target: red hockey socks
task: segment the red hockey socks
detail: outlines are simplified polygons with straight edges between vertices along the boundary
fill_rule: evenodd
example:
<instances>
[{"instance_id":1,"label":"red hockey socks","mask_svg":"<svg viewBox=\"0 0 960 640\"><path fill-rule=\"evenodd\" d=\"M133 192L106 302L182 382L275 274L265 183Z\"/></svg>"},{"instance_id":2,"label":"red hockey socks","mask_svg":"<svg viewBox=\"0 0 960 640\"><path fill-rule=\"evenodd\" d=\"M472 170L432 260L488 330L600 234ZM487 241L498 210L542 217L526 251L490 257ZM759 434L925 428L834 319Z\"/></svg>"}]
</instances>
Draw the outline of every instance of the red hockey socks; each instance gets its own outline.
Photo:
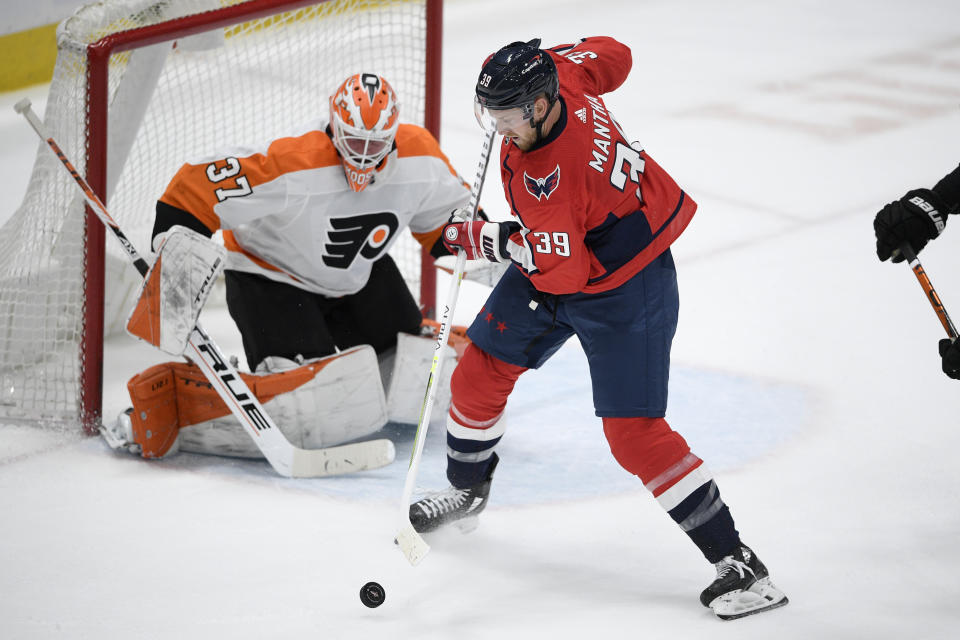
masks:
<instances>
[{"instance_id":1,"label":"red hockey socks","mask_svg":"<svg viewBox=\"0 0 960 640\"><path fill-rule=\"evenodd\" d=\"M722 500L711 473L704 466L702 460L692 453L683 437L673 430L663 418L605 418L603 419L604 431L614 457L623 468L639 477L665 510L700 549L709 562L715 563L739 544L739 537L728 509Z\"/></svg>"},{"instance_id":2,"label":"red hockey socks","mask_svg":"<svg viewBox=\"0 0 960 640\"><path fill-rule=\"evenodd\" d=\"M504 433L505 425L502 416L508 396L512 392L515 382L526 369L494 358L471 343L459 361L451 379L451 402L447 422L448 465L447 476L453 486L459 488L470 487L485 481L495 447Z\"/></svg>"}]
</instances>

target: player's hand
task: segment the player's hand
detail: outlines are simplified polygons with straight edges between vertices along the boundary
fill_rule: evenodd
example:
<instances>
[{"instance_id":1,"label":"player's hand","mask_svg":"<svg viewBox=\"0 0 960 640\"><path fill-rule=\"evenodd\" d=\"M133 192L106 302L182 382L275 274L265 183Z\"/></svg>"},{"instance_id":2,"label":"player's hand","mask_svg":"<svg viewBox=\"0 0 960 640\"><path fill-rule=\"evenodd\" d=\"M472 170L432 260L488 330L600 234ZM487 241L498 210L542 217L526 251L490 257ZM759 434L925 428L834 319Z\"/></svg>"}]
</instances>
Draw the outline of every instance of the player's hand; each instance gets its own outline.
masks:
<instances>
[{"instance_id":1,"label":"player's hand","mask_svg":"<svg viewBox=\"0 0 960 640\"><path fill-rule=\"evenodd\" d=\"M452 223L465 222L470 216L470 212L469 207L466 206L455 209L451 214L448 223ZM481 221L489 221L489 217L481 206L478 206L476 213L475 219Z\"/></svg>"},{"instance_id":2,"label":"player's hand","mask_svg":"<svg viewBox=\"0 0 960 640\"><path fill-rule=\"evenodd\" d=\"M874 221L874 226L877 243L877 256L882 261L888 260L902 242L908 242L918 254L929 240L934 239L944 230L948 213L940 197L930 189L917 189L909 192L900 199L884 206L877 214ZM895 263L903 261L904 257L898 254L891 260Z\"/></svg>"},{"instance_id":3,"label":"player's hand","mask_svg":"<svg viewBox=\"0 0 960 640\"><path fill-rule=\"evenodd\" d=\"M953 341L947 338L939 340L939 353L942 359L942 369L947 376L953 379L960 379L960 340Z\"/></svg>"},{"instance_id":4,"label":"player's hand","mask_svg":"<svg viewBox=\"0 0 960 640\"><path fill-rule=\"evenodd\" d=\"M467 260L484 259L493 262L505 262L511 259L508 247L510 235L520 230L521 226L515 222L487 222L478 220L467 222L452 222L445 225L442 235L444 246L455 256L459 250L465 251Z\"/></svg>"}]
</instances>

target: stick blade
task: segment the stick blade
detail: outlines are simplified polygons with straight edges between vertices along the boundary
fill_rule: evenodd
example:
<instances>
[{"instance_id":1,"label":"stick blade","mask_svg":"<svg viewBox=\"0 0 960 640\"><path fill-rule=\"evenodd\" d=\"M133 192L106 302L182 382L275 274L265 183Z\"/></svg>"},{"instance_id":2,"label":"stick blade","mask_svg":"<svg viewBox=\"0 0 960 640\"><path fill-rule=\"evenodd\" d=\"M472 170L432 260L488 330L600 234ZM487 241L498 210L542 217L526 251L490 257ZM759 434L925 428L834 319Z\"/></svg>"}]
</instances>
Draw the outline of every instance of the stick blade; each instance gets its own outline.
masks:
<instances>
[{"instance_id":1,"label":"stick blade","mask_svg":"<svg viewBox=\"0 0 960 640\"><path fill-rule=\"evenodd\" d=\"M401 527L395 538L396 543L411 565L416 565L426 556L430 549L430 547L413 527L408 520Z\"/></svg>"},{"instance_id":2,"label":"stick blade","mask_svg":"<svg viewBox=\"0 0 960 640\"><path fill-rule=\"evenodd\" d=\"M18 113L23 113L30 109L32 103L29 98L23 98L14 105L14 110Z\"/></svg>"},{"instance_id":3,"label":"stick blade","mask_svg":"<svg viewBox=\"0 0 960 640\"><path fill-rule=\"evenodd\" d=\"M390 439L378 439L322 449L309 450L294 448L291 477L300 478L308 478L333 476L379 468L389 464L395 460L395 446Z\"/></svg>"}]
</instances>

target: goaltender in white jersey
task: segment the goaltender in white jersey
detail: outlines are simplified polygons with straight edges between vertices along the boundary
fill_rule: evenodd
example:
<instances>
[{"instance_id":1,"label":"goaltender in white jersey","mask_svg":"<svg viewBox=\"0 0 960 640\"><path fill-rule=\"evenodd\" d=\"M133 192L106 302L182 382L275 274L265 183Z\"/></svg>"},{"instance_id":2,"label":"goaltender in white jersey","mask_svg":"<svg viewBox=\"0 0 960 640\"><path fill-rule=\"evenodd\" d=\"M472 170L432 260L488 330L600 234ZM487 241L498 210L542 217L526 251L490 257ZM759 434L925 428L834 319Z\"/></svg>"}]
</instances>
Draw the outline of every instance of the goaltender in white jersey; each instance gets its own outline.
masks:
<instances>
[{"instance_id":1,"label":"goaltender in white jersey","mask_svg":"<svg viewBox=\"0 0 960 640\"><path fill-rule=\"evenodd\" d=\"M388 252L405 228L435 257L448 255L439 234L453 211L469 202L469 187L456 173L431 134L420 126L400 124L397 96L385 79L372 73L349 76L330 98L330 118L292 136L277 139L260 149L239 148L183 164L158 201L152 246L159 256L127 325L130 333L179 356L224 249L207 238L222 229L226 258L225 276L228 308L242 336L247 363L252 373L243 377L292 444L305 448L325 447L360 438L380 429L387 421L416 422L432 351L431 331ZM146 370L128 382L133 407L104 433L110 442L149 457L161 457L177 450L255 457L259 452L192 364L170 362ZM465 337L456 336L456 345L465 348Z\"/></svg>"},{"instance_id":2,"label":"goaltender in white jersey","mask_svg":"<svg viewBox=\"0 0 960 640\"><path fill-rule=\"evenodd\" d=\"M262 152L241 149L182 166L161 199L161 205L190 213L209 230L223 229L224 243L228 250L227 269L252 273L332 298L358 293L369 280L373 264L386 254L406 227L430 250L452 211L463 204L469 193L428 131L412 124L398 125L393 146L383 159L380 171L360 179L371 182L358 192L348 188L340 157L324 123L301 135L274 141Z\"/></svg>"}]
</instances>

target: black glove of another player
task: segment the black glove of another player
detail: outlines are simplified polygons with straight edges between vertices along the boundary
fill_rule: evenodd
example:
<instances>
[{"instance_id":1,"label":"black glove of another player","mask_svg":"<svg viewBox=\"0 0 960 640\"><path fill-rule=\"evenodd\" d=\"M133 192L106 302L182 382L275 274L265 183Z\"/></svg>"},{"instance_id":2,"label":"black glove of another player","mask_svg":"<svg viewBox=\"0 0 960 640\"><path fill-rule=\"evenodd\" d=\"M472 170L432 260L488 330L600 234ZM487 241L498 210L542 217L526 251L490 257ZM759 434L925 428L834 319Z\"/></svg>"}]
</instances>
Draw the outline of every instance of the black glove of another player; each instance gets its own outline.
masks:
<instances>
[{"instance_id":1,"label":"black glove of another player","mask_svg":"<svg viewBox=\"0 0 960 640\"><path fill-rule=\"evenodd\" d=\"M939 352L942 359L942 369L947 376L953 379L960 379L960 340L954 341L946 338L939 341Z\"/></svg>"},{"instance_id":2,"label":"black glove of another player","mask_svg":"<svg viewBox=\"0 0 960 640\"><path fill-rule=\"evenodd\" d=\"M948 212L941 199L936 193L928 189L917 189L909 192L900 199L884 206L877 214L874 221L874 227L877 240L877 256L882 261L887 260L903 241L908 242L917 254L931 240L937 237L944 230ZM903 261L904 257L898 254L891 260L895 263Z\"/></svg>"}]
</instances>

